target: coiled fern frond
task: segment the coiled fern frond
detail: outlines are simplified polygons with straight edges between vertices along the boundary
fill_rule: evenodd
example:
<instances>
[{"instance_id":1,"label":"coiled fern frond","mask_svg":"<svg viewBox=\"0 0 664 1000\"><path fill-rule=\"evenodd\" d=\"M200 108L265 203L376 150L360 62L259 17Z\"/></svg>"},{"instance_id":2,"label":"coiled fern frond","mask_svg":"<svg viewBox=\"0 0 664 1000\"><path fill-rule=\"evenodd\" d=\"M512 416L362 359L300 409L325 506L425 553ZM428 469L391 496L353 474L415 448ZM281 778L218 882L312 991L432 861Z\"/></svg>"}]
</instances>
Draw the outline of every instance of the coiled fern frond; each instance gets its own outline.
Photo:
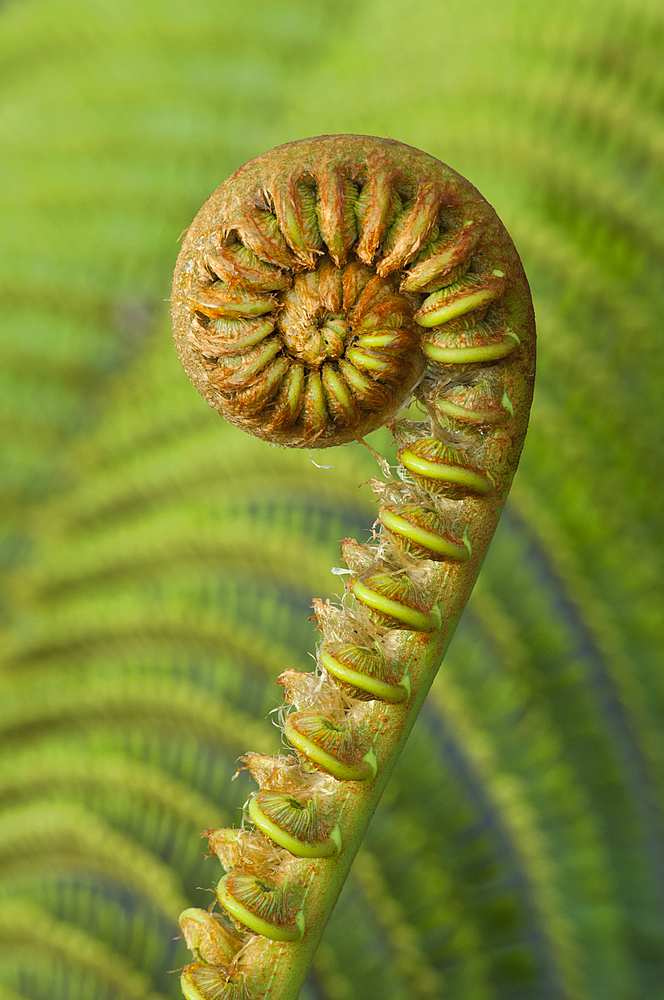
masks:
<instances>
[{"instance_id":1,"label":"coiled fern frond","mask_svg":"<svg viewBox=\"0 0 664 1000\"><path fill-rule=\"evenodd\" d=\"M297 996L346 875L451 638L483 559L516 469L534 389L535 333L530 293L516 252L495 214L470 183L428 155L390 140L342 134L278 146L240 168L210 196L189 228L175 270L172 301L175 340L185 369L204 398L232 423L268 441L295 447L327 448L363 435L403 409L415 391L423 420L389 420L399 446L396 476L379 456L384 478L370 482L381 503L370 544L344 538L340 552L350 578L340 604L313 600L321 637L314 673L287 670L278 677L286 695L282 734L295 753L270 756L250 752L242 759L259 788L245 806L249 827L205 831L226 872L215 889L223 914L188 908L179 921L194 958L180 981L186 1000Z\"/></svg>"}]
</instances>

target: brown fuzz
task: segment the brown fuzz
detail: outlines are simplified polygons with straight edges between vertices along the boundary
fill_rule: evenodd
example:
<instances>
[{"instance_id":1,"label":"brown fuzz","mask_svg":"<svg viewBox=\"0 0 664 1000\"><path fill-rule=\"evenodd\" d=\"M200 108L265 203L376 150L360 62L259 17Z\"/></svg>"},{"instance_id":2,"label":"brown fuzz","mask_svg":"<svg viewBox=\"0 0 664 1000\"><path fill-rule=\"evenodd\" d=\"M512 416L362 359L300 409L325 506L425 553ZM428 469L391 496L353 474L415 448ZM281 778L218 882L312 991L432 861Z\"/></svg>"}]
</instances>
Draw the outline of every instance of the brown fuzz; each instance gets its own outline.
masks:
<instances>
[{"instance_id":1,"label":"brown fuzz","mask_svg":"<svg viewBox=\"0 0 664 1000\"><path fill-rule=\"evenodd\" d=\"M191 908L183 912L180 917L180 927L187 946L194 954L198 958L207 963L221 966L230 964L242 945L241 939L224 925L219 917L205 910Z\"/></svg>"},{"instance_id":2,"label":"brown fuzz","mask_svg":"<svg viewBox=\"0 0 664 1000\"><path fill-rule=\"evenodd\" d=\"M469 313L476 323L489 310L499 330L506 269L495 235L496 221L488 205L466 181L431 156L392 141L360 136L328 136L281 146L240 167L208 200L187 232L175 271L172 306L176 344L187 373L206 400L229 421L268 441L298 447L325 447L353 440L380 426L407 403L429 360L440 361L449 337L437 328ZM495 356L512 347L499 332L489 336ZM481 333L465 334L457 348L473 346ZM426 327L422 351L417 345Z\"/></svg>"}]
</instances>

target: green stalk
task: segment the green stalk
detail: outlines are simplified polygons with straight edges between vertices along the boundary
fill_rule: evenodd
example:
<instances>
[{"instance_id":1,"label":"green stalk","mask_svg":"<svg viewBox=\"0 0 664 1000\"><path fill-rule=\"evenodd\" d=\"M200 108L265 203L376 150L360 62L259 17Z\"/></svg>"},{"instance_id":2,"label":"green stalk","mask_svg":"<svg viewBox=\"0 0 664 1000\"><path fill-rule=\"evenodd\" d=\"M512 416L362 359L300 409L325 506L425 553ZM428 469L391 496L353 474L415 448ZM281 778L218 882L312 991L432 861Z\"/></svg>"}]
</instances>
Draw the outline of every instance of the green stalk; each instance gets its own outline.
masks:
<instances>
[{"instance_id":1,"label":"green stalk","mask_svg":"<svg viewBox=\"0 0 664 1000\"><path fill-rule=\"evenodd\" d=\"M253 969L261 968L262 975L255 980L255 995L268 997L272 1000L297 1000L321 937L370 822L453 636L484 557L484 553L464 566L463 575L455 578L452 593L444 572L440 572L434 586L436 598L434 606L444 610L440 629L423 637L417 637L404 657L403 663L411 680L413 696L403 705L395 706L376 701L368 703L366 718L371 729L381 735L377 750L378 772L374 782L346 782L342 794L342 810L339 819L342 849L338 857L315 863L298 859L293 862L293 877L307 886L305 901L307 926L303 939L296 943L278 944L261 937L252 948L251 958ZM496 524L503 505L492 513Z\"/></svg>"}]
</instances>

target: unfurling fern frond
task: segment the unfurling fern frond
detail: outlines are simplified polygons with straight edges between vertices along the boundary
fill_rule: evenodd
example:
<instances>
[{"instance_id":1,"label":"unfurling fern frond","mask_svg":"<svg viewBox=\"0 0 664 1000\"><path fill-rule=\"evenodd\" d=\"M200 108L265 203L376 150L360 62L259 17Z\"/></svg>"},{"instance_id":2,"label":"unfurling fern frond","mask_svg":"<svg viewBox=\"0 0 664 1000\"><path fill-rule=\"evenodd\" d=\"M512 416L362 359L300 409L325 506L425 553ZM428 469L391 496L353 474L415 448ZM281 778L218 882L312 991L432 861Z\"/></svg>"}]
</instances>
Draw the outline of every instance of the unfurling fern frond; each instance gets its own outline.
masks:
<instances>
[{"instance_id":1,"label":"unfurling fern frond","mask_svg":"<svg viewBox=\"0 0 664 1000\"><path fill-rule=\"evenodd\" d=\"M182 991L189 1000L296 998L330 913L400 751L422 705L475 580L513 477L526 429L534 377L534 324L529 292L517 254L494 212L468 182L433 158L392 141L340 135L292 143L246 164L210 197L187 233L175 272L172 307L177 347L188 374L211 405L238 426L270 442L299 447L327 447L358 438L389 419L399 448L397 477L381 459L385 479L372 482L381 504L372 542L342 541L342 558L350 577L341 606L314 601L322 641L315 674L286 670L278 680L285 689L284 736L295 752L287 757L247 753L244 763L261 790L247 802L247 828L208 831L211 848L227 871L215 893L229 924L208 911L186 910L182 930L197 960L182 975ZM424 420L392 420L416 392Z\"/></svg>"}]
</instances>

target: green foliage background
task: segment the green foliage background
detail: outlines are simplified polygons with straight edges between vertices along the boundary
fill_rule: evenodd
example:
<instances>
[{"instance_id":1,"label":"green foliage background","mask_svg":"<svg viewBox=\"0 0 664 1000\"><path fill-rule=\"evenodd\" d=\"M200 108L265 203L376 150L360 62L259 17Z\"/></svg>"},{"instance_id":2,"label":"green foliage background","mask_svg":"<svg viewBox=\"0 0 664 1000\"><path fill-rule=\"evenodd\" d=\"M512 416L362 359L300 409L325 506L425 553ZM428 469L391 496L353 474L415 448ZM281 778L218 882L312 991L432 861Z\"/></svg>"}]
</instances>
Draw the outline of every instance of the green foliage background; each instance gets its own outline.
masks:
<instances>
[{"instance_id":1,"label":"green foliage background","mask_svg":"<svg viewBox=\"0 0 664 1000\"><path fill-rule=\"evenodd\" d=\"M207 905L220 868L203 854L202 828L238 822L249 783L230 780L245 749L277 750L278 734L266 715L279 699L273 680L288 665L306 669L315 643L309 599L335 593L339 536L365 537L375 515L365 482L374 472L371 457L357 446L324 454L333 471L240 435L205 407L179 367L170 339L166 300L179 236L209 193L240 163L282 141L334 131L389 135L433 153L469 177L494 205L515 238L533 286L540 337L539 377L529 437L511 499L466 615L350 877L302 995L308 1000L654 1000L664 997L664 753L662 548L664 245L664 9L658 0L422 0L186 0L7 0L0 8L1 388L2 671L0 675L0 1000L159 1000L180 995L174 970L187 961L175 920L184 905Z\"/></svg>"}]
</instances>

